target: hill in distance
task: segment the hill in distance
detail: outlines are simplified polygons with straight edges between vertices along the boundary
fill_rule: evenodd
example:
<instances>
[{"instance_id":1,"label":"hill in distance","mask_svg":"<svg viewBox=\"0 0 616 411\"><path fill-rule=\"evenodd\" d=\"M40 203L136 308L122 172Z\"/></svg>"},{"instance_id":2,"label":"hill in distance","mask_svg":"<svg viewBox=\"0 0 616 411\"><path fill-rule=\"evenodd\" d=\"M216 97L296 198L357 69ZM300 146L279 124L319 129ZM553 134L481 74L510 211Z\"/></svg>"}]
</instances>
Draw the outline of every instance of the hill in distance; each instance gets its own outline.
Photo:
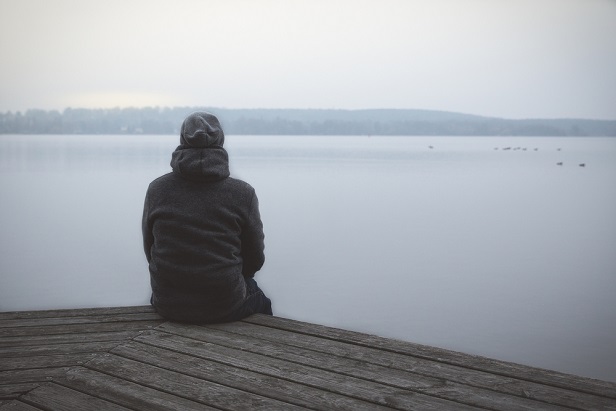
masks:
<instances>
[{"instance_id":1,"label":"hill in distance","mask_svg":"<svg viewBox=\"0 0 616 411\"><path fill-rule=\"evenodd\" d=\"M233 109L210 107L146 107L140 108L81 109L68 108L63 111L28 110L24 113L0 113L0 133L7 134L178 134L183 119L193 111L202 110L210 111L219 117L227 134L252 135L358 135L447 136L616 136L616 120L566 119L533 119L513 120L442 111L407 109L374 109L352 110L326 109Z\"/></svg>"}]
</instances>

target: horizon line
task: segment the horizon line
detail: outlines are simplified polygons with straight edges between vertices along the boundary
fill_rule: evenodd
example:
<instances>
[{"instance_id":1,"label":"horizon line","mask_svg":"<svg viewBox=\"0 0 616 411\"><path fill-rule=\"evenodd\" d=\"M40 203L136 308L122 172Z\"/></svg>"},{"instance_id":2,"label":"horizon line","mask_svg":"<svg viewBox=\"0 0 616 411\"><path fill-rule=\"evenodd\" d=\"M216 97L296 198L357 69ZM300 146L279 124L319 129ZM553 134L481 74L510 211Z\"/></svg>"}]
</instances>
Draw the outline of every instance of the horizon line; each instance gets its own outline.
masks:
<instances>
[{"instance_id":1,"label":"horizon line","mask_svg":"<svg viewBox=\"0 0 616 411\"><path fill-rule=\"evenodd\" d=\"M452 114L456 114L487 119L522 121L527 120L574 120L597 121L616 121L616 117L611 119L584 117L523 117L515 118L511 117L491 116L458 111L420 108L379 108L375 107L369 108L309 108L289 107L285 108L279 107L237 107L233 108L229 107L198 105L146 105L142 106L130 105L131 106L95 107L75 107L69 106L62 109L54 109L32 108L21 110L11 110L1 111L0 114L22 113L22 112L34 111L55 112L62 113L67 110L119 110L134 109L138 110L145 109L201 109L237 111L244 110L279 110L298 111L302 110L309 111L347 111L351 112L368 111L403 111L432 112Z\"/></svg>"}]
</instances>

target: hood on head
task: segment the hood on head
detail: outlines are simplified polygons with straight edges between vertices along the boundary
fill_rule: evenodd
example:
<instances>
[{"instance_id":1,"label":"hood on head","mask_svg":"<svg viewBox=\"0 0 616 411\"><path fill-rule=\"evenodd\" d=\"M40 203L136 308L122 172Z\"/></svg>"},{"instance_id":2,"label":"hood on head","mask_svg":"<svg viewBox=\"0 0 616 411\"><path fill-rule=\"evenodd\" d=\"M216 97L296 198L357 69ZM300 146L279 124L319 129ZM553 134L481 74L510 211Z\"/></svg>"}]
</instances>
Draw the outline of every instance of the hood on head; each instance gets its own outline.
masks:
<instances>
[{"instance_id":1,"label":"hood on head","mask_svg":"<svg viewBox=\"0 0 616 411\"><path fill-rule=\"evenodd\" d=\"M225 149L221 147L192 148L185 145L179 145L172 154L171 165L173 172L189 180L196 181L217 181L229 177L230 173L229 170L228 155Z\"/></svg>"},{"instance_id":2,"label":"hood on head","mask_svg":"<svg viewBox=\"0 0 616 411\"><path fill-rule=\"evenodd\" d=\"M219 147L223 147L224 141L224 134L219 121L216 116L207 112L195 112L186 117L182 125L180 140L181 144L190 147L196 148Z\"/></svg>"}]
</instances>

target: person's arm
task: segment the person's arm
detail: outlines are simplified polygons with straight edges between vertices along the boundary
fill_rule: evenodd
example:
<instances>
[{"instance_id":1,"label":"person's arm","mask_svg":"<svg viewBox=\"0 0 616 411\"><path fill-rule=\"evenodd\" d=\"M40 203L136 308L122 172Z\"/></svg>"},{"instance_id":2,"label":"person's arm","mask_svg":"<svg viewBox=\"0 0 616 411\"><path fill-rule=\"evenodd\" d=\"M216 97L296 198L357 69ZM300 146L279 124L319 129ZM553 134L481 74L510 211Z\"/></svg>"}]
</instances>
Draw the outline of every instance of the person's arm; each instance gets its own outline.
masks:
<instances>
[{"instance_id":1,"label":"person's arm","mask_svg":"<svg viewBox=\"0 0 616 411\"><path fill-rule=\"evenodd\" d=\"M260 270L263 265L265 260L264 249L264 238L263 227L260 215L257 196L253 192L252 200L249 209L247 221L242 231L241 242L243 263L242 272L245 277L250 278L254 277L255 273Z\"/></svg>"},{"instance_id":2,"label":"person's arm","mask_svg":"<svg viewBox=\"0 0 616 411\"><path fill-rule=\"evenodd\" d=\"M152 232L152 228L149 222L149 191L145 197L143 214L142 219L142 230L144 251L148 262L149 263L151 259L151 248L154 242L154 238Z\"/></svg>"}]
</instances>

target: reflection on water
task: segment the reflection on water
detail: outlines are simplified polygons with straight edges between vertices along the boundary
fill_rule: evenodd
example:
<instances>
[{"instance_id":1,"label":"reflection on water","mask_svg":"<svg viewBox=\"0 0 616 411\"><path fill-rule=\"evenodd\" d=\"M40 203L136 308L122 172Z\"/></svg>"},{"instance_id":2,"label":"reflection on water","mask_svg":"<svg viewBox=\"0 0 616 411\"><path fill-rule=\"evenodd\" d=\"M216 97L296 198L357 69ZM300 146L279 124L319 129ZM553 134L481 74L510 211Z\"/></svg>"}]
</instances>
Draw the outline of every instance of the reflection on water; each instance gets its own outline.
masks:
<instances>
[{"instance_id":1,"label":"reflection on water","mask_svg":"<svg viewBox=\"0 0 616 411\"><path fill-rule=\"evenodd\" d=\"M433 345L598 378L616 380L616 298L616 138L534 138L270 137L228 136L232 174L251 183L258 191L265 228L267 263L257 279L273 300L277 315ZM150 180L168 171L170 155L177 142L176 136L0 136L0 184L2 199L0 246L0 310L11 310L146 304L149 296L147 267L141 246L140 220L144 193Z\"/></svg>"}]
</instances>

